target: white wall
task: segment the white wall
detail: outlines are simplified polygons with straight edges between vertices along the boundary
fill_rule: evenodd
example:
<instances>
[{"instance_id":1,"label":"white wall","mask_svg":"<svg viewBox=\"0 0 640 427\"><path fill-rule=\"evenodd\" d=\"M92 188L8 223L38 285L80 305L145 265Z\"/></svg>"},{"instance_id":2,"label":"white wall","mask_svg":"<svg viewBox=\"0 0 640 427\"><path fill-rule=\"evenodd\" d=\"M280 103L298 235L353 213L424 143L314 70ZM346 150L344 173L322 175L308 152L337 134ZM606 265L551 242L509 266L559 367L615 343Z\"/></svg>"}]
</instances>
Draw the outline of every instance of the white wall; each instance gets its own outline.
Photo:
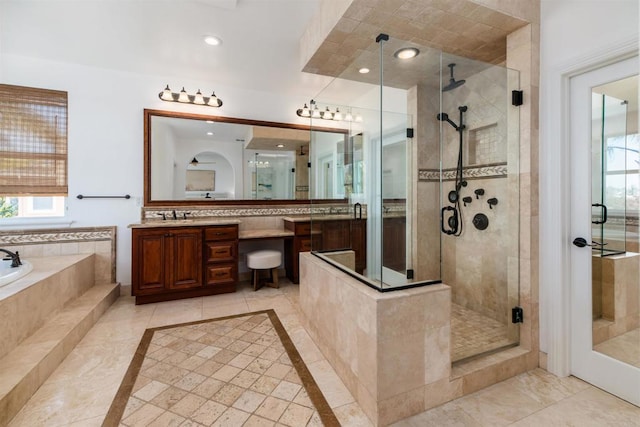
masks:
<instances>
[{"instance_id":1,"label":"white wall","mask_svg":"<svg viewBox=\"0 0 640 427\"><path fill-rule=\"evenodd\" d=\"M308 124L308 120L300 119L294 114L300 103L299 99L286 98L277 94L220 86L213 81L192 81L186 78L139 74L5 54L0 59L0 72L2 83L68 91L69 129L69 181L68 218L73 221L72 227L117 225L117 280L126 286L131 280L131 232L126 226L140 221L143 190L143 108L168 110L291 123ZM219 109L163 102L157 96L167 83L172 87L200 88L204 91L215 90L225 104ZM131 195L133 199L77 200L77 194L94 195Z\"/></svg>"},{"instance_id":2,"label":"white wall","mask_svg":"<svg viewBox=\"0 0 640 427\"><path fill-rule=\"evenodd\" d=\"M587 64L593 56L601 56L638 37L639 10L637 0L602 0L598 1L576 0L541 0L541 46L540 131L540 245L540 349L545 352L555 349L556 343L550 342L553 330L560 327L558 320L564 315L552 311L556 298L562 294L566 295L569 283L563 279L558 265L568 249L569 237L558 220L564 205L561 181L566 174L562 170L562 153L566 153L568 141L563 132L565 124L565 100L562 77L567 71Z\"/></svg>"}]
</instances>

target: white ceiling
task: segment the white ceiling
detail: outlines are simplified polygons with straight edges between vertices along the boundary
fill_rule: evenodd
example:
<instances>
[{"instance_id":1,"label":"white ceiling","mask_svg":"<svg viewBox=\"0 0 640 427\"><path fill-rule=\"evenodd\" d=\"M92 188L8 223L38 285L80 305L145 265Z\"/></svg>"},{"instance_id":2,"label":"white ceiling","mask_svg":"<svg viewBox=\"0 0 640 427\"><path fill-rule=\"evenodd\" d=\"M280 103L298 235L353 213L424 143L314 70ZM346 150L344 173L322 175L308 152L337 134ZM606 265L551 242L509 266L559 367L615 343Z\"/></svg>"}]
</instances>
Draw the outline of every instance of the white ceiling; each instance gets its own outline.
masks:
<instances>
[{"instance_id":1,"label":"white ceiling","mask_svg":"<svg viewBox=\"0 0 640 427\"><path fill-rule=\"evenodd\" d=\"M0 5L0 44L3 54L14 54L155 75L211 81L211 88L215 90L220 84L307 98L321 90L332 78L300 72L299 41L307 25L320 5L317 0L21 0L1 0ZM223 45L215 47L205 45L203 35L215 35L223 39Z\"/></svg>"}]
</instances>

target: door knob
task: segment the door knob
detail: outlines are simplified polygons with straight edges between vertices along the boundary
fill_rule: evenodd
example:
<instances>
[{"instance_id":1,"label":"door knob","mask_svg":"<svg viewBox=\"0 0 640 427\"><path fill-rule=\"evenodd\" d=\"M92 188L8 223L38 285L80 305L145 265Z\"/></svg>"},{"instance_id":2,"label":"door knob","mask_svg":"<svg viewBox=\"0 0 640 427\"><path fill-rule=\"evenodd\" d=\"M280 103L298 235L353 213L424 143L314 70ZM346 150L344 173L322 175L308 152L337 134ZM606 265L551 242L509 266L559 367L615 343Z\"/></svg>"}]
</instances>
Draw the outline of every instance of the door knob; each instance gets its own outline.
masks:
<instances>
[{"instance_id":1,"label":"door knob","mask_svg":"<svg viewBox=\"0 0 640 427\"><path fill-rule=\"evenodd\" d=\"M585 239L581 237L578 237L574 239L572 243L576 246L581 248L587 246L591 246L591 245L587 243L586 239Z\"/></svg>"},{"instance_id":2,"label":"door knob","mask_svg":"<svg viewBox=\"0 0 640 427\"><path fill-rule=\"evenodd\" d=\"M586 239L585 239L581 237L578 237L574 239L572 243L576 246L581 248L587 246L592 246L596 247L605 246L609 243L601 243L593 241L592 240L591 244L587 243Z\"/></svg>"}]
</instances>

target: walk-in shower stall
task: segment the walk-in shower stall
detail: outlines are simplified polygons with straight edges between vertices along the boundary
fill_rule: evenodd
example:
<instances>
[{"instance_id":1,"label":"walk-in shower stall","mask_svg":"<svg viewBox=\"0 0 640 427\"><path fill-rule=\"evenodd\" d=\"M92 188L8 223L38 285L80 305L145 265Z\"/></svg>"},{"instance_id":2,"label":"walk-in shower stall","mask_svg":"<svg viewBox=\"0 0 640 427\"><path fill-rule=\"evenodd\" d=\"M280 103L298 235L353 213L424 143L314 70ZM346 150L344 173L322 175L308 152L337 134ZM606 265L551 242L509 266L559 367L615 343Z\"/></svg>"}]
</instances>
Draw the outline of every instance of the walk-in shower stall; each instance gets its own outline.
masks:
<instances>
[{"instance_id":1,"label":"walk-in shower stall","mask_svg":"<svg viewBox=\"0 0 640 427\"><path fill-rule=\"evenodd\" d=\"M310 166L311 187L345 199L343 205L312 204L312 253L380 292L389 292L441 283L451 287L452 310L451 329L452 334L451 359L457 361L518 344L519 266L519 105L522 101L518 72L496 65L457 56L381 34L329 85L308 104L312 129L331 127L349 129L347 134L334 137L312 133L313 162Z\"/></svg>"}]
</instances>

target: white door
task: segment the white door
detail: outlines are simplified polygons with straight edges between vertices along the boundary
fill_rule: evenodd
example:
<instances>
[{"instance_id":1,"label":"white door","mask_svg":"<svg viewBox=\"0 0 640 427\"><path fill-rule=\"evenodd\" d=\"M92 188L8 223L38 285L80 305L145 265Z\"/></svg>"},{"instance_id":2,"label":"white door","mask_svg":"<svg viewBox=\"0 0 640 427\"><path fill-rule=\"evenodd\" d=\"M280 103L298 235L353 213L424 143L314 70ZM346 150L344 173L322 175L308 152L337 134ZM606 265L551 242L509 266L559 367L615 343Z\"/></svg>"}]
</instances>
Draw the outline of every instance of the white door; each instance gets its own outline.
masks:
<instances>
[{"instance_id":1,"label":"white door","mask_svg":"<svg viewBox=\"0 0 640 427\"><path fill-rule=\"evenodd\" d=\"M631 106L628 116L629 132L637 142L638 131L637 90L638 58L635 57L573 77L570 86L571 172L571 270L571 373L579 378L635 404L640 406L640 330L636 322L629 320L640 304L638 289L640 280L637 265L632 266L633 278L618 273L614 279L608 279L604 291L600 285L605 285L601 278L605 271L596 267L596 274L592 278L592 263L608 262L607 275L613 262L639 262L628 252L611 256L595 251L589 246L582 246L577 238L585 239L583 243L590 244L594 241L604 243L591 221L602 221L605 215L600 193L612 190L614 176L610 184L592 185L592 178L598 179L602 174L597 166L604 156L605 162L618 151L637 156L637 149L614 149L605 145L603 149L596 149L598 137L608 138L596 122L593 107L597 102L591 99L601 86L612 87L609 83L635 79L635 88L625 95L616 94L615 98L627 100ZM601 343L603 339L628 345L619 353L609 353ZM634 203L625 202L634 195L629 193L619 203L627 207L626 216L637 216L638 210ZM637 171L616 172L624 179L637 179ZM629 319L616 319L612 311L628 310ZM607 248L616 246L624 236L624 231L618 234ZM614 223L615 212L609 209L609 225ZM618 213L618 226L626 221L625 216ZM627 244L638 242L636 231ZM618 294L619 288L632 290L622 295ZM609 336L602 336L603 329L597 329L604 325ZM602 315L602 303L610 305ZM599 303L601 308L598 315L596 307ZM594 203L599 203L596 208L591 208ZM623 142L630 137L622 137ZM630 249L638 251L637 246Z\"/></svg>"}]
</instances>

